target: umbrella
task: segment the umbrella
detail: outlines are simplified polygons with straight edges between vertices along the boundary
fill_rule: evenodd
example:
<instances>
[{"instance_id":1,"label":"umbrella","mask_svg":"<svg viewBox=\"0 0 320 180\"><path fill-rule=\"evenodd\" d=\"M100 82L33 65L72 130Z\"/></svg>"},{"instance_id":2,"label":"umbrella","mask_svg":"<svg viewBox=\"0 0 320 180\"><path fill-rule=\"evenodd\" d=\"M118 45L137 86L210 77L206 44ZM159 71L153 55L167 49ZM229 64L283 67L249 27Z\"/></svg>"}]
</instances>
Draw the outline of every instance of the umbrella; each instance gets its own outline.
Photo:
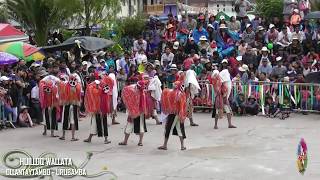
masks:
<instances>
[{"instance_id":1,"label":"umbrella","mask_svg":"<svg viewBox=\"0 0 320 180\"><path fill-rule=\"evenodd\" d=\"M13 55L21 59L28 60L41 60L45 58L45 56L41 53L39 51L39 49L29 44L21 42L10 42L12 43L8 43L2 44L0 46L0 51L8 53ZM33 54L36 54L34 53L39 53L36 57L38 58L36 59L31 59Z\"/></svg>"},{"instance_id":2,"label":"umbrella","mask_svg":"<svg viewBox=\"0 0 320 180\"><path fill-rule=\"evenodd\" d=\"M101 38L86 36L81 36L77 37L73 37L68 39L61 44L76 44L78 40L79 43L80 41L80 46L84 49L90 51L94 51L108 47L109 47L115 44L113 41Z\"/></svg>"},{"instance_id":3,"label":"umbrella","mask_svg":"<svg viewBox=\"0 0 320 180\"><path fill-rule=\"evenodd\" d=\"M0 52L0 65L7 65L12 64L18 62L19 59L16 57L10 54L4 52Z\"/></svg>"},{"instance_id":4,"label":"umbrella","mask_svg":"<svg viewBox=\"0 0 320 180\"><path fill-rule=\"evenodd\" d=\"M310 73L305 77L305 81L308 83L320 83L320 77L319 79L320 75L320 72L314 72Z\"/></svg>"},{"instance_id":5,"label":"umbrella","mask_svg":"<svg viewBox=\"0 0 320 180\"><path fill-rule=\"evenodd\" d=\"M314 11L309 13L303 18L306 19L320 19L320 11Z\"/></svg>"}]
</instances>

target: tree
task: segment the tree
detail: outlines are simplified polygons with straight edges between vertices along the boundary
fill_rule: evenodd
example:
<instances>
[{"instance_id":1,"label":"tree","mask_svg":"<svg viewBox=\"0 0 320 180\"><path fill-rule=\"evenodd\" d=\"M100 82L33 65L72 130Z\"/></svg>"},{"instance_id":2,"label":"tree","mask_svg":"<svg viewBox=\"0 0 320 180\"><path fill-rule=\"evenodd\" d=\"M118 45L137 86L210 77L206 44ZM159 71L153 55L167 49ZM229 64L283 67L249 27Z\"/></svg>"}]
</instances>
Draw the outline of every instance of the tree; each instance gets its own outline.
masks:
<instances>
[{"instance_id":1,"label":"tree","mask_svg":"<svg viewBox=\"0 0 320 180\"><path fill-rule=\"evenodd\" d=\"M6 0L6 5L9 17L15 20L21 24L21 26L35 33L35 40L38 46L46 45L48 36L48 33L50 29L58 28L63 26L63 22L71 16L73 15L80 5L77 0L67 0L69 1L61 0Z\"/></svg>"},{"instance_id":2,"label":"tree","mask_svg":"<svg viewBox=\"0 0 320 180\"><path fill-rule=\"evenodd\" d=\"M5 7L3 3L0 3L0 23L7 23L8 19L8 15L6 9L5 11Z\"/></svg>"},{"instance_id":3,"label":"tree","mask_svg":"<svg viewBox=\"0 0 320 180\"><path fill-rule=\"evenodd\" d=\"M79 0L82 8L78 14L78 18L80 22L84 22L86 29L86 35L90 35L91 26L102 23L107 20L108 20L108 18L116 16L116 15L121 9L121 5L119 0Z\"/></svg>"},{"instance_id":4,"label":"tree","mask_svg":"<svg viewBox=\"0 0 320 180\"><path fill-rule=\"evenodd\" d=\"M256 3L257 5L255 11L262 16L270 20L271 19L274 17L282 17L283 9L283 0L257 0Z\"/></svg>"},{"instance_id":5,"label":"tree","mask_svg":"<svg viewBox=\"0 0 320 180\"><path fill-rule=\"evenodd\" d=\"M317 0L311 0L310 3L311 3L311 7L312 11L320 11L320 2Z\"/></svg>"}]
</instances>

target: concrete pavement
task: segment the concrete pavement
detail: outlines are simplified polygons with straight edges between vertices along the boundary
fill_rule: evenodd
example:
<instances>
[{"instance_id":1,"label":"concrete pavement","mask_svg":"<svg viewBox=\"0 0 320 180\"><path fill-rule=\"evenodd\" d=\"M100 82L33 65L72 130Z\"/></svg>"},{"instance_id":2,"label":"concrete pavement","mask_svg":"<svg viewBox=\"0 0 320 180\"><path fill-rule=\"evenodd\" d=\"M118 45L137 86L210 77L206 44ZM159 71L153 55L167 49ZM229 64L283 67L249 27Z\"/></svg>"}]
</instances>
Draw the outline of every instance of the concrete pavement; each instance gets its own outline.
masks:
<instances>
[{"instance_id":1,"label":"concrete pavement","mask_svg":"<svg viewBox=\"0 0 320 180\"><path fill-rule=\"evenodd\" d=\"M227 129L227 119L220 120L218 130L213 130L213 120L209 114L201 113L195 113L194 118L200 127L190 127L187 119L186 124L186 151L180 151L179 138L175 136L170 137L167 151L160 151L156 149L163 143L163 126L156 126L154 120L147 120L148 131L145 135L144 147L137 146L139 136L131 135L128 146L118 146L118 142L122 141L126 117L125 114L120 113L117 120L122 124L109 127L110 139L112 143L108 145L103 144L104 139L95 137L91 144L84 143L83 139L87 138L89 131L89 119L83 119L80 123L80 129L77 133L78 142L70 142L70 133L67 133L66 140L62 141L55 138L41 136L42 127L28 128L21 128L13 130L0 130L0 154L5 153L13 149L22 149L30 153L35 157L44 152L53 152L64 158L70 157L77 163L83 162L88 151L95 151L87 167L88 173L98 172L106 167L117 175L119 180L183 180L187 179L204 180L295 180L301 179L314 180L320 180L320 116L315 114L306 115L292 114L289 119L283 120L266 118L258 116L244 117L233 117L234 124L239 128L235 129ZM296 165L296 153L298 143L301 137L305 138L309 151L309 160L308 167L304 176L298 173ZM95 179L108 179L107 176ZM56 176L54 179L63 179ZM86 179L80 177L74 179ZM0 169L4 170L2 164ZM57 134L61 135L60 130ZM6 178L0 177L1 180Z\"/></svg>"}]
</instances>

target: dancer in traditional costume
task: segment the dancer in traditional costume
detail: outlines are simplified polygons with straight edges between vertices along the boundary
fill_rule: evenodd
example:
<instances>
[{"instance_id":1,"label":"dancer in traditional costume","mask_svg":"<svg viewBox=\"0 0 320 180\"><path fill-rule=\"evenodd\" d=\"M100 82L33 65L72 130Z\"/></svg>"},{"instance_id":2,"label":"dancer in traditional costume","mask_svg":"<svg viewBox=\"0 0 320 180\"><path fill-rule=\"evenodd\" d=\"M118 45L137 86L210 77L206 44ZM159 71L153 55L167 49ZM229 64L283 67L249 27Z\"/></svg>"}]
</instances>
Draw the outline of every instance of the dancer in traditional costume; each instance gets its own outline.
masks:
<instances>
[{"instance_id":1,"label":"dancer in traditional costume","mask_svg":"<svg viewBox=\"0 0 320 180\"><path fill-rule=\"evenodd\" d=\"M159 125L163 124L159 121L159 119L157 113L157 107L159 104L157 103L160 103L162 91L161 86L162 84L158 77L154 74L157 72L153 71L149 76L149 82L147 96L147 108L149 109L148 112L151 112L151 117L156 120L156 124Z\"/></svg>"},{"instance_id":2,"label":"dancer in traditional costume","mask_svg":"<svg viewBox=\"0 0 320 180\"><path fill-rule=\"evenodd\" d=\"M118 97L118 93L117 80L115 75L113 71L114 71L113 68L110 68L109 71L109 76L113 81L114 83L112 93L112 105L113 109L112 113L111 117L112 115L112 125L115 125L120 124L120 123L116 121L117 113Z\"/></svg>"},{"instance_id":3,"label":"dancer in traditional costume","mask_svg":"<svg viewBox=\"0 0 320 180\"><path fill-rule=\"evenodd\" d=\"M121 145L127 145L128 140L131 133L139 134L139 141L138 146L143 146L143 142L142 144L144 133L147 132L147 131L145 119L150 115L150 112L148 112L147 105L146 97L148 84L148 80L144 80L143 78L139 78L141 79L135 84L129 85L123 88L122 93L122 98L125 105L128 113L128 117L127 124L125 128L125 136L123 141L118 144Z\"/></svg>"},{"instance_id":4,"label":"dancer in traditional costume","mask_svg":"<svg viewBox=\"0 0 320 180\"><path fill-rule=\"evenodd\" d=\"M193 100L195 97L195 95L197 95L201 89L196 77L196 74L194 70L192 70L190 69L185 72L185 78L184 83L187 100L187 117L189 118L191 127L192 126L198 126L198 124L194 123L193 116Z\"/></svg>"},{"instance_id":5,"label":"dancer in traditional costume","mask_svg":"<svg viewBox=\"0 0 320 180\"><path fill-rule=\"evenodd\" d=\"M232 128L236 128L236 126L232 125L231 121L232 113L231 107L230 107L228 98L229 98L231 91L231 82L230 75L227 69L225 69L220 72L218 70L214 70L212 74L212 83L214 88L215 100L215 104L214 102L215 107L215 111L213 115L214 118L215 116L215 122L214 129L218 129L218 119L223 117L224 110L226 112L229 126L227 127Z\"/></svg>"},{"instance_id":6,"label":"dancer in traditional costume","mask_svg":"<svg viewBox=\"0 0 320 180\"><path fill-rule=\"evenodd\" d=\"M39 82L39 89L40 103L41 105L44 122L45 122L43 135L47 135L47 130L51 130L51 137L59 137L55 135L54 136L54 131L59 129L58 128L57 119L58 114L59 102L59 97L58 88L60 81L60 79L55 76L51 75L49 75L45 77Z\"/></svg>"},{"instance_id":7,"label":"dancer in traditional costume","mask_svg":"<svg viewBox=\"0 0 320 180\"><path fill-rule=\"evenodd\" d=\"M58 139L62 140L66 140L65 139L66 130L70 130L71 128L71 134L72 136L71 141L78 141L78 140L75 136L75 131L79 129L78 125L79 121L79 109L81 102L81 98L82 88L80 76L76 73L73 73L66 77L65 81L61 81L59 88L59 92L61 101L61 103L63 106L62 115L63 129L63 133L61 137Z\"/></svg>"},{"instance_id":8,"label":"dancer in traditional costume","mask_svg":"<svg viewBox=\"0 0 320 180\"><path fill-rule=\"evenodd\" d=\"M112 93L114 84L113 80L109 77L105 75L104 75L101 80L96 80L88 85L87 87L85 99L85 106L88 113L90 113L91 117L91 121L90 132L89 137L83 142L87 142L90 143L92 138L94 135L98 135L98 137L105 137L105 142L103 143L108 144L112 142L108 140L108 131L107 116L112 114L113 110L112 101Z\"/></svg>"},{"instance_id":9,"label":"dancer in traditional costume","mask_svg":"<svg viewBox=\"0 0 320 180\"><path fill-rule=\"evenodd\" d=\"M165 128L165 137L164 142L162 146L158 147L159 150L167 150L167 145L170 134L177 135L179 136L181 145L181 150L186 150L186 148L184 144L184 139L186 138L184 126L184 122L186 118L187 114L187 103L186 105L187 100L184 83L183 81L177 81L174 83L175 87L174 89L164 89L162 95L161 100L161 104L162 112L167 116Z\"/></svg>"}]
</instances>

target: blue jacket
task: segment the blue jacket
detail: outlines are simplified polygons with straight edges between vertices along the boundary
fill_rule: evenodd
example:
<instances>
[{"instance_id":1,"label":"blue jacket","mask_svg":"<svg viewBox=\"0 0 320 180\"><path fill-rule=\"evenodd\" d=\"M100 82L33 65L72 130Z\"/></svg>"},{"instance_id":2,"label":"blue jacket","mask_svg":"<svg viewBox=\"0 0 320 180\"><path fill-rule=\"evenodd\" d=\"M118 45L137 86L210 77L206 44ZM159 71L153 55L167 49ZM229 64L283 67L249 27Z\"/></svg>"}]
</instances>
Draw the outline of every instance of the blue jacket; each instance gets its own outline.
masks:
<instances>
[{"instance_id":1,"label":"blue jacket","mask_svg":"<svg viewBox=\"0 0 320 180\"><path fill-rule=\"evenodd\" d=\"M203 27L201 32L197 29L195 28L193 31L192 36L193 37L196 44L198 44L199 40L201 36L206 36L207 39L208 37L208 33Z\"/></svg>"}]
</instances>

